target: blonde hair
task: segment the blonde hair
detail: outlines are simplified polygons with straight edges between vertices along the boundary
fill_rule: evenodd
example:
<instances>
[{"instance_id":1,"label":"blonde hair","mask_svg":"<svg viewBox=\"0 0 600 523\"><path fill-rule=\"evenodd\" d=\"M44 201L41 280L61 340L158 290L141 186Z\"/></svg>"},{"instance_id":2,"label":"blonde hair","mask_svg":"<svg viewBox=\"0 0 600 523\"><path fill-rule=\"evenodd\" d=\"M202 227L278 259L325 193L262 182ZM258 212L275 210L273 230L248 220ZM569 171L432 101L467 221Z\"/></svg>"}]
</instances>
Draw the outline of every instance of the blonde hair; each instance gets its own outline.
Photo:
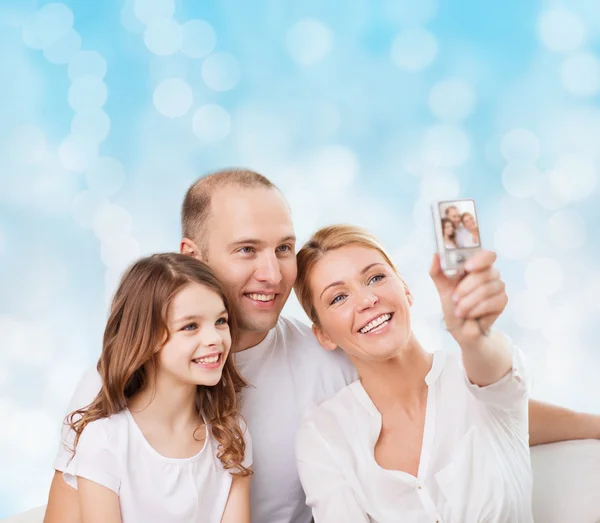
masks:
<instances>
[{"instance_id":1,"label":"blonde hair","mask_svg":"<svg viewBox=\"0 0 600 523\"><path fill-rule=\"evenodd\" d=\"M306 314L315 325L319 325L319 320L313 302L313 295L310 283L310 277L318 261L329 252L346 246L353 245L373 249L379 252L387 263L402 281L410 303L412 303L412 296L402 276L383 247L373 235L359 227L345 224L326 226L314 233L304 246L300 250L297 255L298 274L294 288L297 297Z\"/></svg>"}]
</instances>

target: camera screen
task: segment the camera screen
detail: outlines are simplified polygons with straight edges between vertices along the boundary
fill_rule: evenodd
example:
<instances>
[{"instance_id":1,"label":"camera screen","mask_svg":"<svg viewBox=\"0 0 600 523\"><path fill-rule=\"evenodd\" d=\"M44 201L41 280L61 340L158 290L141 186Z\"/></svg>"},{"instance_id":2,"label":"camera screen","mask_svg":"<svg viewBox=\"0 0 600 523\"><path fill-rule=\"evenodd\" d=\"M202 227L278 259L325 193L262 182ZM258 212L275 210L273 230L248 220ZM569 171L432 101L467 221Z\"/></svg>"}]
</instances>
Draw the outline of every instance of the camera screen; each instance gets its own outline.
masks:
<instances>
[{"instance_id":1,"label":"camera screen","mask_svg":"<svg viewBox=\"0 0 600 523\"><path fill-rule=\"evenodd\" d=\"M465 248L480 247L480 241L479 230L475 208L475 204L473 200L458 200L456 201L447 201L439 204L439 210L441 218L441 227L443 238L443 242L446 249L460 249Z\"/></svg>"}]
</instances>

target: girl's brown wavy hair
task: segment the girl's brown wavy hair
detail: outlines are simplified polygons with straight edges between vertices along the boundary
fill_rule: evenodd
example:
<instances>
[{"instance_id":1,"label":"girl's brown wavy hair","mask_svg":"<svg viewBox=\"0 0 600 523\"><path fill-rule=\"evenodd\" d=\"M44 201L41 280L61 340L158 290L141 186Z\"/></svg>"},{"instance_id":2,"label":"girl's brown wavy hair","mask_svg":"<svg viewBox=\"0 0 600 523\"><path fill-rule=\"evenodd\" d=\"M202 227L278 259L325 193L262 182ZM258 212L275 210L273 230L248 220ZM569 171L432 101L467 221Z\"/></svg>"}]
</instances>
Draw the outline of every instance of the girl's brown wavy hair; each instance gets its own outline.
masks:
<instances>
[{"instance_id":1,"label":"girl's brown wavy hair","mask_svg":"<svg viewBox=\"0 0 600 523\"><path fill-rule=\"evenodd\" d=\"M142 258L131 266L124 274L112 302L109 318L104 332L102 352L97 367L102 380L101 390L91 404L68 415L67 422L76 435L72 451L74 456L80 436L88 423L120 412L127 408L128 400L148 385L148 366L156 367L156 354L169 338L167 316L169 307L175 295L189 283L198 283L214 291L221 297L228 312L228 320L233 347L238 335L236 318L224 288L208 265L192 257L173 253L164 253ZM242 388L248 385L236 368L230 355L224 365L221 380L214 386L198 385L197 390L197 403L200 415L210 426L219 448L218 456L224 467L232 473L244 476L251 474L250 470L242 465L245 451L245 443L240 425L239 394Z\"/></svg>"}]
</instances>

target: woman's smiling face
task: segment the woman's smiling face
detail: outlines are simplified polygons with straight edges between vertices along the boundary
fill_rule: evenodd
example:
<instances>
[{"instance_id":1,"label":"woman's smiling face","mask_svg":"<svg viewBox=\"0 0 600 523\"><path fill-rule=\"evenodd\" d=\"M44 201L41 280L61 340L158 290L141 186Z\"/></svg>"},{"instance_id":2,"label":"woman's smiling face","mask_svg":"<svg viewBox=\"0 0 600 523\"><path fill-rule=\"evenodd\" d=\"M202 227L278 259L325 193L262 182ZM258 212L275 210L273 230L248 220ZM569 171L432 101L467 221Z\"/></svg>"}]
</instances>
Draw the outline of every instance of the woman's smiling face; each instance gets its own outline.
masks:
<instances>
[{"instance_id":1,"label":"woman's smiling face","mask_svg":"<svg viewBox=\"0 0 600 523\"><path fill-rule=\"evenodd\" d=\"M402 279L377 250L357 245L349 245L328 252L318 261L310 277L314 305L319 321L315 330L321 344L329 350L340 346L350 357L372 361L385 361L397 355L410 339L411 333L410 311L411 297Z\"/></svg>"}]
</instances>

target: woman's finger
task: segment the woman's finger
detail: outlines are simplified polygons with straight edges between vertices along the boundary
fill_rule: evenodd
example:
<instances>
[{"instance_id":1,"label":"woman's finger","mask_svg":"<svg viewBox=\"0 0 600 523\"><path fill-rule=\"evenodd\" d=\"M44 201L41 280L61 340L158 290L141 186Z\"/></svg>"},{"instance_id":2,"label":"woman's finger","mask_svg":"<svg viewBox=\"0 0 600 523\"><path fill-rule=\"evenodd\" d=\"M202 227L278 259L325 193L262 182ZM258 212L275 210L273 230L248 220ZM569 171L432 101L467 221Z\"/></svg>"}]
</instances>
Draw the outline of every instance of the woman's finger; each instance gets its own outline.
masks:
<instances>
[{"instance_id":1,"label":"woman's finger","mask_svg":"<svg viewBox=\"0 0 600 523\"><path fill-rule=\"evenodd\" d=\"M481 272L467 274L456 287L452 294L454 301L458 303L466 296L471 293L476 289L489 282L495 280L500 280L500 273L497 268L492 267L485 271Z\"/></svg>"}]
</instances>

